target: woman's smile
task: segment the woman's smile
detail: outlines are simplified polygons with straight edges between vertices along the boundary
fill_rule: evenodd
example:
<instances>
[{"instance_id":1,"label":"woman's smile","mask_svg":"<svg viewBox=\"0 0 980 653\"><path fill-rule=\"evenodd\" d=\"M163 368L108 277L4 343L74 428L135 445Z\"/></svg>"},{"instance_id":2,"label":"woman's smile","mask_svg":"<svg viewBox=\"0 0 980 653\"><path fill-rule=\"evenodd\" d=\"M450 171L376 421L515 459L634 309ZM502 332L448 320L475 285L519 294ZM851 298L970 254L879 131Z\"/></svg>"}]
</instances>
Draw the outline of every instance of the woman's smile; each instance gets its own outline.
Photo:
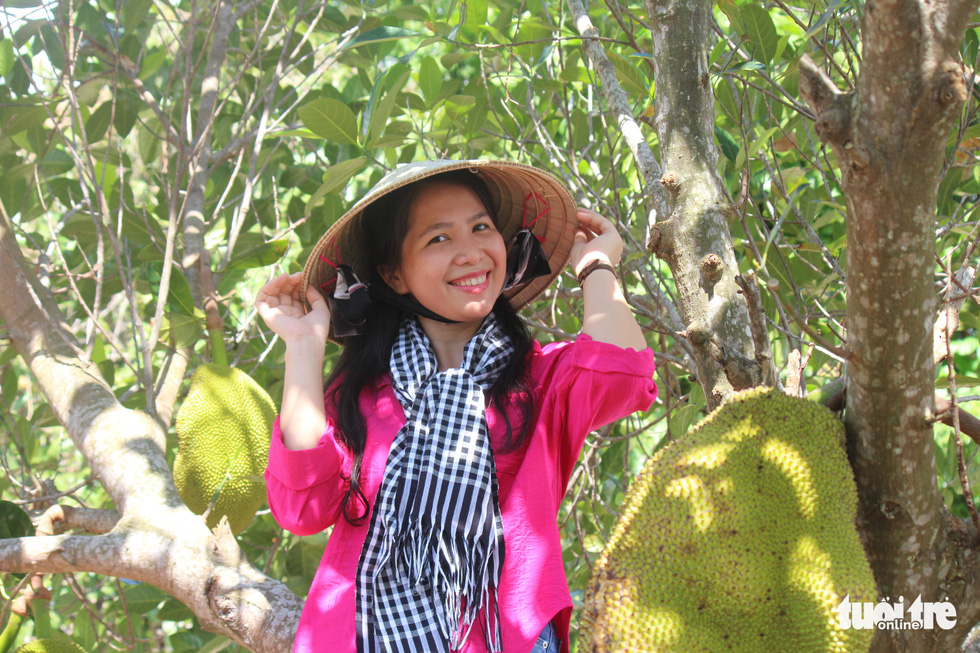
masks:
<instances>
[{"instance_id":1,"label":"woman's smile","mask_svg":"<svg viewBox=\"0 0 980 653\"><path fill-rule=\"evenodd\" d=\"M485 270L471 274L450 282L450 284L466 292L475 293L481 292L486 289L489 283L489 270Z\"/></svg>"}]
</instances>

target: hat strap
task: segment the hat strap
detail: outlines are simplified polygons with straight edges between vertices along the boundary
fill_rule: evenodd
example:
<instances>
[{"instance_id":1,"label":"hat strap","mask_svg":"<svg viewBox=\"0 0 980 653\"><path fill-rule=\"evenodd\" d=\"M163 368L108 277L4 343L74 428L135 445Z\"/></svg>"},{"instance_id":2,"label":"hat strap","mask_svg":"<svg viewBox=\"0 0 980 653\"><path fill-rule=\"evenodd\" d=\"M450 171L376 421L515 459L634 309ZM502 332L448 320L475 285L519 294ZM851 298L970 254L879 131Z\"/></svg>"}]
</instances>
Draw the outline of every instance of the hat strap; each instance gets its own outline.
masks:
<instances>
[{"instance_id":1,"label":"hat strap","mask_svg":"<svg viewBox=\"0 0 980 653\"><path fill-rule=\"evenodd\" d=\"M417 316L448 324L455 324L459 322L444 317L423 306L418 300L411 296L398 294L384 282L380 280L369 285L368 290L372 298L406 311Z\"/></svg>"}]
</instances>

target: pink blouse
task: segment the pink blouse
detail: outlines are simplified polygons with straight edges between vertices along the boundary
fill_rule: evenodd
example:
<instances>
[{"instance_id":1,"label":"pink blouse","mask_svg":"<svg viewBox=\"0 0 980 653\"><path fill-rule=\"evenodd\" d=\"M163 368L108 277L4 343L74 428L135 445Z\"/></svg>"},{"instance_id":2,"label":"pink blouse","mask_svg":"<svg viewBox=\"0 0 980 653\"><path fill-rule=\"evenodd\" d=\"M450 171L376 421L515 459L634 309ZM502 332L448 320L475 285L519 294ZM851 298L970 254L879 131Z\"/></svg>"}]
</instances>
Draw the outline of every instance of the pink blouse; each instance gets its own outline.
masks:
<instances>
[{"instance_id":1,"label":"pink blouse","mask_svg":"<svg viewBox=\"0 0 980 653\"><path fill-rule=\"evenodd\" d=\"M572 602L565 578L557 516L574 466L588 432L639 410L648 410L657 396L652 349L637 351L595 341L583 333L573 342L533 343L528 367L537 396L538 417L522 448L507 454L496 454L506 436L506 426L498 410L492 405L485 411L495 459L506 548L505 562L498 590L504 652L529 653L546 622L554 618L563 653L568 653L568 636ZM269 504L278 524L297 535L314 534L334 526L304 607L293 647L296 653L355 653L355 573L369 523L354 527L341 517L341 504L346 489L343 477L350 474L352 458L334 436L331 405L327 405L327 429L313 450L287 450L283 444L278 417L274 425L266 478ZM393 438L406 420L387 375L362 390L359 403L366 419L367 439L361 471L361 487L372 510ZM482 635L477 629L468 639L463 653L486 653ZM517 413L508 407L512 425L517 423Z\"/></svg>"}]
</instances>

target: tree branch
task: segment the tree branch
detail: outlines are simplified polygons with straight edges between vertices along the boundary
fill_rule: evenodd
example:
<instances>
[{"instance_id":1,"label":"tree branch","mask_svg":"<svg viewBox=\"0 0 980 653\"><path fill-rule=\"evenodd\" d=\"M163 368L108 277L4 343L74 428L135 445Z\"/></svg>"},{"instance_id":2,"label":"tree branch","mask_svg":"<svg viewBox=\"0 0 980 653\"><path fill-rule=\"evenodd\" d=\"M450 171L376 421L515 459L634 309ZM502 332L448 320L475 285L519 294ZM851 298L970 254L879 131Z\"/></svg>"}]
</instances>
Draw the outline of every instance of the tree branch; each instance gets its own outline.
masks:
<instances>
[{"instance_id":1,"label":"tree branch","mask_svg":"<svg viewBox=\"0 0 980 653\"><path fill-rule=\"evenodd\" d=\"M934 357L934 363L938 364L945 359L948 351L947 333L955 332L959 324L959 314L966 299L966 295L956 299L952 299L952 295L957 291L947 292L944 299L944 305L940 308L938 316L933 325ZM954 274L954 286L970 288L975 278L976 269L967 265Z\"/></svg>"},{"instance_id":2,"label":"tree branch","mask_svg":"<svg viewBox=\"0 0 980 653\"><path fill-rule=\"evenodd\" d=\"M762 381L766 386L782 389L773 359L771 345L767 328L765 312L755 272L750 270L743 275L736 276L735 280L741 289L749 310L750 322L755 353L755 360L763 376Z\"/></svg>"},{"instance_id":3,"label":"tree branch","mask_svg":"<svg viewBox=\"0 0 980 653\"><path fill-rule=\"evenodd\" d=\"M583 38L582 46L596 70L601 82L602 94L615 116L623 136L632 153L644 183L644 191L652 199L657 221L667 219L669 212L665 194L658 181L662 174L653 152L631 110L626 92L618 81L613 64L606 55L600 42L601 38L597 29L591 21L582 0L568 0L568 5L572 12L576 27Z\"/></svg>"},{"instance_id":4,"label":"tree branch","mask_svg":"<svg viewBox=\"0 0 980 653\"><path fill-rule=\"evenodd\" d=\"M68 573L83 571L147 582L175 596L197 615L205 629L228 637L251 650L264 653L289 653L303 602L282 584L263 575L247 563L226 524L210 535L199 517L185 510L182 515L165 521L123 520L110 533L103 535L62 535L0 539L0 572Z\"/></svg>"},{"instance_id":5,"label":"tree branch","mask_svg":"<svg viewBox=\"0 0 980 653\"><path fill-rule=\"evenodd\" d=\"M221 70L225 60L229 36L235 24L233 18L233 3L229 0L222 0L215 15L210 48L201 87L201 98L196 123L189 168L191 173L183 220L183 247L182 268L189 284L197 306L202 306L203 298L200 277L203 272L200 263L201 253L204 249L205 221L204 217L205 191L210 175L210 164L211 152L210 135L217 103Z\"/></svg>"},{"instance_id":6,"label":"tree branch","mask_svg":"<svg viewBox=\"0 0 980 653\"><path fill-rule=\"evenodd\" d=\"M818 136L824 141L837 147L842 147L851 139L851 107L854 94L840 91L827 74L817 66L808 54L804 54L799 63L800 79L800 95L816 114L815 129Z\"/></svg>"},{"instance_id":7,"label":"tree branch","mask_svg":"<svg viewBox=\"0 0 980 653\"><path fill-rule=\"evenodd\" d=\"M645 5L650 18L654 72L657 86L655 123L665 172L660 181L673 203L671 217L651 228L649 249L668 264L677 287L678 302L697 366L697 380L704 390L710 410L733 391L732 383L756 385L763 378L752 356L753 346L745 302L739 297L735 277L739 271L728 226L729 202L718 172L718 151L714 137L715 109L708 67L713 19L710 3L675 0L647 0Z\"/></svg>"}]
</instances>

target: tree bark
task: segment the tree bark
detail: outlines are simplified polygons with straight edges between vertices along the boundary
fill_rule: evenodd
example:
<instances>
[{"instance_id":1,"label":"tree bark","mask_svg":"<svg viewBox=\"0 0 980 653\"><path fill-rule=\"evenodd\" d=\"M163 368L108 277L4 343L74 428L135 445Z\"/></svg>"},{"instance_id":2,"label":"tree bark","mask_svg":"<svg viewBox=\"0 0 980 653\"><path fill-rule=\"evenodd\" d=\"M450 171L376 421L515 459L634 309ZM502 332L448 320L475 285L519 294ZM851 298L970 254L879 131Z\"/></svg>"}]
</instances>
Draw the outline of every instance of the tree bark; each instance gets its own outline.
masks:
<instances>
[{"instance_id":1,"label":"tree bark","mask_svg":"<svg viewBox=\"0 0 980 653\"><path fill-rule=\"evenodd\" d=\"M714 138L714 103L708 68L713 16L711 3L676 0L646 0L646 8L650 17L656 85L656 125L665 172L662 181L673 204L669 218L652 229L650 248L668 264L676 284L681 311L687 326L685 333L695 352L699 382L706 394L710 411L734 390L764 384L764 375L756 362L748 313L735 281L738 271L726 213L729 204L717 171L718 152Z\"/></svg>"},{"instance_id":2,"label":"tree bark","mask_svg":"<svg viewBox=\"0 0 980 653\"><path fill-rule=\"evenodd\" d=\"M872 651L948 651L957 648L978 616L976 537L972 524L948 515L936 485L932 421L934 402L933 322L936 314L933 281L934 215L945 140L957 117L966 93L957 51L968 17L977 2L930 3L923 0L876 1L865 4L862 27L863 63L855 93L841 93L807 56L801 63L801 93L816 113L816 132L833 150L839 162L848 215L847 286L847 401L845 417L849 453L859 491L858 524L882 597L943 601L947 596L957 609L958 625L952 630L877 630Z\"/></svg>"}]
</instances>

